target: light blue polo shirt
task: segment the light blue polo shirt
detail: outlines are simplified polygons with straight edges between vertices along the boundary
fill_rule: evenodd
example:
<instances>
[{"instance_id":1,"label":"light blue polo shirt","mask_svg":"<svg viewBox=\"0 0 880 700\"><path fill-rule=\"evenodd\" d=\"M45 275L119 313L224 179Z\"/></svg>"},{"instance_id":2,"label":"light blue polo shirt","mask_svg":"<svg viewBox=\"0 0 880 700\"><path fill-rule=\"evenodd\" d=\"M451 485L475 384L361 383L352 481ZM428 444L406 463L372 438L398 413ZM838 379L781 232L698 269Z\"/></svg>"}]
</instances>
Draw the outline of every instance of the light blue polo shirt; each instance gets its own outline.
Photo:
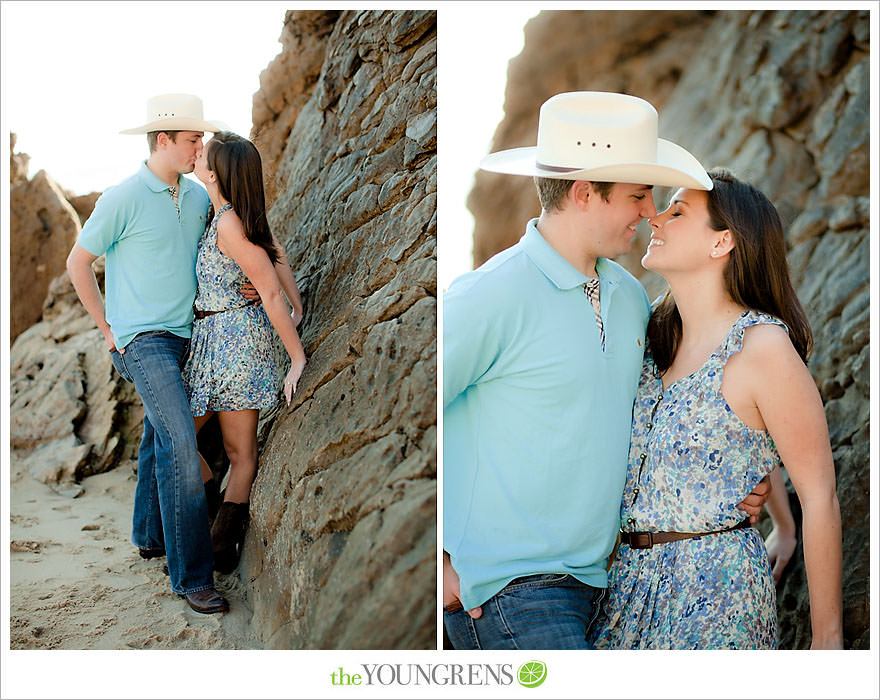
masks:
<instances>
[{"instance_id":1,"label":"light blue polo shirt","mask_svg":"<svg viewBox=\"0 0 880 700\"><path fill-rule=\"evenodd\" d=\"M620 500L624 486L634 398L641 368L649 303L642 285L619 265L601 257L597 262L606 348L602 351L594 310L582 287L587 278L555 251L537 231L536 220L529 221L524 238L477 269L456 279L445 294L443 311L444 475L444 546L461 581L461 599L466 609L482 604L514 578L534 574L567 573L595 587L607 587L606 565L619 527Z\"/></svg>"},{"instance_id":2,"label":"light blue polo shirt","mask_svg":"<svg viewBox=\"0 0 880 700\"><path fill-rule=\"evenodd\" d=\"M108 188L98 200L78 239L80 245L95 256L106 254L105 289L105 314L118 348L125 347L139 332L164 329L184 338L191 337L193 306L197 285L195 267L198 241L205 229L210 200L204 188L181 175L178 179L179 216L167 186L143 163L138 172L118 185Z\"/></svg>"}]
</instances>

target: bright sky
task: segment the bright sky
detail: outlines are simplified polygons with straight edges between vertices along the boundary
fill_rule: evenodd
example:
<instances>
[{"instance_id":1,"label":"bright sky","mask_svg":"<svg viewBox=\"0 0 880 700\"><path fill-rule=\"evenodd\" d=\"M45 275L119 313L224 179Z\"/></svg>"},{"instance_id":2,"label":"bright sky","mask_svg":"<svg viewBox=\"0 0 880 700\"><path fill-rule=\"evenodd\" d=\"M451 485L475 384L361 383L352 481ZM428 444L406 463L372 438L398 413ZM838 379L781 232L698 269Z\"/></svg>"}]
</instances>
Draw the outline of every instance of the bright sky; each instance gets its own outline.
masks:
<instances>
[{"instance_id":1,"label":"bright sky","mask_svg":"<svg viewBox=\"0 0 880 700\"><path fill-rule=\"evenodd\" d=\"M259 90L259 74L282 49L279 42L285 14L284 3L162 2L2 2L2 96L5 145L9 130L17 134L16 151L31 155L29 176L44 168L59 185L78 194L102 190L132 174L147 155L146 136L120 135L119 131L146 123L146 98L163 93L192 93L202 97L205 118L221 120L239 134L250 136L253 94Z\"/></svg>"},{"instance_id":2,"label":"bright sky","mask_svg":"<svg viewBox=\"0 0 880 700\"><path fill-rule=\"evenodd\" d=\"M503 102L509 60L522 51L524 40L523 25L541 9L533 3L487 4L473 5L469 3L443 7L438 16L439 56L438 91L440 98L438 141L440 154L438 161L438 284L441 290L447 288L453 279L471 269L473 218L465 205L479 162L489 151L494 131L503 117Z\"/></svg>"}]
</instances>

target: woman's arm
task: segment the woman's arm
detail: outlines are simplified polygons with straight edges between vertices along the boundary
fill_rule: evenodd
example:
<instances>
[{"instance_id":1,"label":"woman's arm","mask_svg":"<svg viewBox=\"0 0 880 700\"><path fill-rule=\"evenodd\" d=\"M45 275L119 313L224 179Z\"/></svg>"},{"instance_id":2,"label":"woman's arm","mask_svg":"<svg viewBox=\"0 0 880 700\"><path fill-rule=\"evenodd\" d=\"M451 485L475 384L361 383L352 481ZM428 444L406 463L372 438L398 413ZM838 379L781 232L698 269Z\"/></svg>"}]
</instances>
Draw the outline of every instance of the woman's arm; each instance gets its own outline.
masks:
<instances>
[{"instance_id":1,"label":"woman's arm","mask_svg":"<svg viewBox=\"0 0 880 700\"><path fill-rule=\"evenodd\" d=\"M802 506L804 551L809 590L812 628L812 648L842 648L842 582L841 523L835 484L835 473L824 409L816 386L808 370L797 354L784 330L775 326L756 326L746 333L742 354L748 357L755 403L784 463Z\"/></svg>"},{"instance_id":2,"label":"woman's arm","mask_svg":"<svg viewBox=\"0 0 880 700\"><path fill-rule=\"evenodd\" d=\"M778 584L782 574L795 550L797 542L796 533L796 527L789 503L787 491L785 487L780 468L776 467L770 474L771 490L767 503L767 508L773 524L773 528L766 541L766 546L773 570L774 583Z\"/></svg>"},{"instance_id":3,"label":"woman's arm","mask_svg":"<svg viewBox=\"0 0 880 700\"><path fill-rule=\"evenodd\" d=\"M288 313L287 306L282 296L279 280L274 268L265 250L247 240L240 220L234 212L230 211L225 214L218 223L218 246L223 253L234 260L257 289L269 319L282 341L291 359L291 369L285 381L285 394L288 404L306 362L304 351L292 318Z\"/></svg>"},{"instance_id":4,"label":"woman's arm","mask_svg":"<svg viewBox=\"0 0 880 700\"><path fill-rule=\"evenodd\" d=\"M275 272L289 302L293 309L292 317L295 326L298 326L303 316L303 306L301 296L299 291L284 249L273 234L273 241L279 254L279 259L275 264Z\"/></svg>"}]
</instances>

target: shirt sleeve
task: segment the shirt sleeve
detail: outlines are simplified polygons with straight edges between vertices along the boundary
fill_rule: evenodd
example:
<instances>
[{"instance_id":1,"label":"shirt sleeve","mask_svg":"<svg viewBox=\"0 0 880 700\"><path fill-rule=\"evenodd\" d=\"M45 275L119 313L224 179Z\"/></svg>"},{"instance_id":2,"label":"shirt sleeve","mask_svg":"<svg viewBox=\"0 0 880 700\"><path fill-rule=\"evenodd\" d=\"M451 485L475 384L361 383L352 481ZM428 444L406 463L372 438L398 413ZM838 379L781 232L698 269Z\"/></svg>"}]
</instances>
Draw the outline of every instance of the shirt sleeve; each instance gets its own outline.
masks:
<instances>
[{"instance_id":1,"label":"shirt sleeve","mask_svg":"<svg viewBox=\"0 0 880 700\"><path fill-rule=\"evenodd\" d=\"M444 295L443 302L443 406L447 406L469 387L478 382L490 369L498 357L502 346L502 330L503 310L497 302L497 297L487 285L478 280L469 279L465 276L452 284Z\"/></svg>"},{"instance_id":2,"label":"shirt sleeve","mask_svg":"<svg viewBox=\"0 0 880 700\"><path fill-rule=\"evenodd\" d=\"M82 229L77 242L90 253L96 256L101 256L118 240L125 228L126 212L111 187L99 197L91 214Z\"/></svg>"}]
</instances>

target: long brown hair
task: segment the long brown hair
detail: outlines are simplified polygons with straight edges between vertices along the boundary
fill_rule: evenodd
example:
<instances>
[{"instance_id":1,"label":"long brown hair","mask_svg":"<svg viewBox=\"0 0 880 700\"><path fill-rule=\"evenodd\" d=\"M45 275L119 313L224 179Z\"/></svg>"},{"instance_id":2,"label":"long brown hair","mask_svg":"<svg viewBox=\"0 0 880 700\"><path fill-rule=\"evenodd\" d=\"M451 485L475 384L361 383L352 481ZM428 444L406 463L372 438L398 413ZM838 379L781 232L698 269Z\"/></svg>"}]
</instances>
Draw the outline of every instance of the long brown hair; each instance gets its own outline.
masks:
<instances>
[{"instance_id":1,"label":"long brown hair","mask_svg":"<svg viewBox=\"0 0 880 700\"><path fill-rule=\"evenodd\" d=\"M807 318L790 280L787 262L782 222L776 209L766 196L750 184L739 180L729 171L719 168L708 172L714 188L708 192L709 227L717 231L728 229L736 242L724 271L725 288L731 299L739 305L774 316L787 325L791 341L805 364L812 349L812 335ZM653 310L647 328L648 347L655 363L662 373L671 365L681 340L682 322L673 297L669 290Z\"/></svg>"},{"instance_id":2,"label":"long brown hair","mask_svg":"<svg viewBox=\"0 0 880 700\"><path fill-rule=\"evenodd\" d=\"M232 132L223 131L214 135L207 145L207 166L216 175L219 192L229 202L242 222L247 239L252 243L265 249L273 265L280 259L279 253L274 243L266 216L265 199L262 176L262 167L260 154L252 142Z\"/></svg>"}]
</instances>

